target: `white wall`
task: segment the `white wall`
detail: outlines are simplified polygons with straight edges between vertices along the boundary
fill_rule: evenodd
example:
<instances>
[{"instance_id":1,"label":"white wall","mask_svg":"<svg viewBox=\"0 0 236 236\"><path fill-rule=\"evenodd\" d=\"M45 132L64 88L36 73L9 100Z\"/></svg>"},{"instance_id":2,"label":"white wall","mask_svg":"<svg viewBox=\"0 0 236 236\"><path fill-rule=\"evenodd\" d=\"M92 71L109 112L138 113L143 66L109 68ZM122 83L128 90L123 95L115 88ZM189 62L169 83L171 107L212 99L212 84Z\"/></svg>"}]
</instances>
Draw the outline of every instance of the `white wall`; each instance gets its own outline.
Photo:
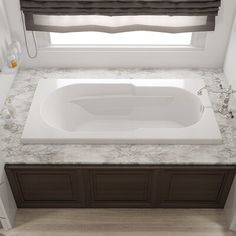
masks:
<instances>
[{"instance_id":1,"label":"white wall","mask_svg":"<svg viewBox=\"0 0 236 236\"><path fill-rule=\"evenodd\" d=\"M232 85L235 90L236 88L236 15L235 17L234 23L233 25L230 39L226 56L224 66L224 73L228 82ZM225 212L227 221L231 230L236 231L236 176L235 178L230 191L225 207ZM235 98L236 100L236 95Z\"/></svg>"},{"instance_id":2,"label":"white wall","mask_svg":"<svg viewBox=\"0 0 236 236\"><path fill-rule=\"evenodd\" d=\"M0 57L4 59L5 63L5 67L4 65L2 72L0 74L0 113L1 111L3 106L9 90L11 86L18 69L11 69L7 68L6 64L6 56L8 47L11 43L12 41L12 37L10 29L8 22L8 16L5 5L6 1L7 0L0 0Z\"/></svg>"},{"instance_id":3,"label":"white wall","mask_svg":"<svg viewBox=\"0 0 236 236\"><path fill-rule=\"evenodd\" d=\"M10 32L7 18L6 13L5 5L4 4L4 0L0 0L0 56L1 58L5 58L6 57L6 53L7 47L10 43L11 41L11 36Z\"/></svg>"},{"instance_id":4,"label":"white wall","mask_svg":"<svg viewBox=\"0 0 236 236\"><path fill-rule=\"evenodd\" d=\"M228 39L233 21L233 17L236 7L236 0L222 0L222 6L220 10L219 15L217 18L216 31L208 34L206 49L201 51L151 51L141 51L137 52L125 51L118 52L108 51L73 51L75 52L67 51L58 51L54 52L44 51L39 52L39 55L37 59L32 60L26 57L23 63L23 66L28 67L183 67L196 67L215 68L222 67L228 42ZM23 43L23 34L20 16L20 11L19 0L11 0L5 2L10 16L10 26L14 34L20 37ZM30 34L27 35L31 38Z\"/></svg>"},{"instance_id":5,"label":"white wall","mask_svg":"<svg viewBox=\"0 0 236 236\"><path fill-rule=\"evenodd\" d=\"M234 89L236 89L236 16L234 22L232 29L231 38L229 44L227 53L224 66L224 72L227 79Z\"/></svg>"},{"instance_id":6,"label":"white wall","mask_svg":"<svg viewBox=\"0 0 236 236\"><path fill-rule=\"evenodd\" d=\"M1 224L4 229L8 230L14 226L15 217L17 209L15 201L9 184L4 169L4 164L2 158L0 161L0 218ZM7 49L11 42L11 35L9 27L8 22L4 0L0 0L0 56L5 58L6 56ZM12 81L12 77L11 73L6 75L4 70L4 72L0 74L0 112L6 96L9 89Z\"/></svg>"}]
</instances>

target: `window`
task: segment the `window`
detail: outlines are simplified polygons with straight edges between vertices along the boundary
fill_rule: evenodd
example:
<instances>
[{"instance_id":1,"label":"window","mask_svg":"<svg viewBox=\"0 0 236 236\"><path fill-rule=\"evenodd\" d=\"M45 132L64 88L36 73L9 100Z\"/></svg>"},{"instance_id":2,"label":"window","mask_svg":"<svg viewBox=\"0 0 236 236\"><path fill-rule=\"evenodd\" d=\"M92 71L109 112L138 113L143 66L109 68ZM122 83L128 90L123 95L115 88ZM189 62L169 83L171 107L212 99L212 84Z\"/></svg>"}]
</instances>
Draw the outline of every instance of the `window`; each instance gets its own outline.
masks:
<instances>
[{"instance_id":1,"label":"window","mask_svg":"<svg viewBox=\"0 0 236 236\"><path fill-rule=\"evenodd\" d=\"M183 50L202 49L205 47L205 43L207 34L206 32L182 33L178 33L174 34L170 33L166 33L147 31L136 31L117 33L112 34L108 33L98 32L93 32L88 31L84 32L65 33L41 32L36 32L37 42L40 49L53 50L55 51L59 49L62 50L73 50L76 48L79 50L88 50L93 49L104 50L104 48L108 50L112 49L119 50L131 50L146 50L150 48L150 50L156 49L157 50L167 49L170 50L178 50L185 49Z\"/></svg>"},{"instance_id":2,"label":"window","mask_svg":"<svg viewBox=\"0 0 236 236\"><path fill-rule=\"evenodd\" d=\"M155 32L145 31L135 31L131 32L126 32L113 34L98 32L86 32L64 33L50 33L50 37L51 45L65 45L69 46L73 45L84 46L109 46L107 45L116 46L136 46L134 45L147 46L155 45L164 46L190 46L192 39L192 33L183 33L175 34Z\"/></svg>"}]
</instances>

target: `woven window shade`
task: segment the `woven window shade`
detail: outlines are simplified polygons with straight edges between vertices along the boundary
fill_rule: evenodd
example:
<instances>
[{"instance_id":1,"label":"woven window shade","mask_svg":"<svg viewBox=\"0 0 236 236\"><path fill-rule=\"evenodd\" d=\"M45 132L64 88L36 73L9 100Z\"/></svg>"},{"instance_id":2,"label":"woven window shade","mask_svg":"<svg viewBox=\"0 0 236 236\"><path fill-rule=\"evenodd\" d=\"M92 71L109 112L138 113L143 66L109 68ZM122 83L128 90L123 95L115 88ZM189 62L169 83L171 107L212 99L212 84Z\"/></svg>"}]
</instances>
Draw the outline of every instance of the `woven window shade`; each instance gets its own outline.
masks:
<instances>
[{"instance_id":1,"label":"woven window shade","mask_svg":"<svg viewBox=\"0 0 236 236\"><path fill-rule=\"evenodd\" d=\"M37 31L62 32L91 31L98 31L114 33L119 32L137 30L146 30L177 33L182 32L207 31L213 31L215 27L215 17L217 16L221 2L217 0L132 0L64 0L20 0L22 10L25 17L26 29Z\"/></svg>"}]
</instances>

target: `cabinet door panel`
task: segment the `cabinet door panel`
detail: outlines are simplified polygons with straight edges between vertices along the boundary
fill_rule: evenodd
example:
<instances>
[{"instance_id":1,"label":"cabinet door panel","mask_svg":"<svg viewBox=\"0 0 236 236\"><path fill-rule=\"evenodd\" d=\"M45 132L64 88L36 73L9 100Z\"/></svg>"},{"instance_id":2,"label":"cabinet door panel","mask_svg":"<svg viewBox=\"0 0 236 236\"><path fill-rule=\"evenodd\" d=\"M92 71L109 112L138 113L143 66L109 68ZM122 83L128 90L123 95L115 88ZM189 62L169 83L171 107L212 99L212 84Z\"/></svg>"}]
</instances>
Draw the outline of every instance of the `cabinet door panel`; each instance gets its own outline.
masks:
<instances>
[{"instance_id":1,"label":"cabinet door panel","mask_svg":"<svg viewBox=\"0 0 236 236\"><path fill-rule=\"evenodd\" d=\"M222 204L222 194L227 190L225 184L230 176L226 172L222 171L215 171L210 170L206 171L196 171L194 170L190 171L186 170L176 171L163 171L162 176L162 187L161 206L168 207L220 207Z\"/></svg>"},{"instance_id":2,"label":"cabinet door panel","mask_svg":"<svg viewBox=\"0 0 236 236\"><path fill-rule=\"evenodd\" d=\"M14 171L13 175L10 174L10 178L15 178L14 184L12 187L18 207L26 206L27 207L71 207L82 206L81 203L82 195L80 194L79 183L77 173L75 170L61 170L49 169L41 168L43 169L32 170L28 169Z\"/></svg>"},{"instance_id":3,"label":"cabinet door panel","mask_svg":"<svg viewBox=\"0 0 236 236\"><path fill-rule=\"evenodd\" d=\"M58 200L65 201L74 200L73 189L73 180L71 175L63 173L55 173L51 174L47 173L41 173L18 173L18 177L22 192L24 200L29 201L38 201L53 200L60 201Z\"/></svg>"},{"instance_id":4,"label":"cabinet door panel","mask_svg":"<svg viewBox=\"0 0 236 236\"><path fill-rule=\"evenodd\" d=\"M94 171L89 171L89 180L90 184L89 195L89 205L94 206L111 206L115 207L128 206L151 206L151 198L152 190L151 192L152 178L152 171L124 170L126 171L118 170L96 170Z\"/></svg>"}]
</instances>

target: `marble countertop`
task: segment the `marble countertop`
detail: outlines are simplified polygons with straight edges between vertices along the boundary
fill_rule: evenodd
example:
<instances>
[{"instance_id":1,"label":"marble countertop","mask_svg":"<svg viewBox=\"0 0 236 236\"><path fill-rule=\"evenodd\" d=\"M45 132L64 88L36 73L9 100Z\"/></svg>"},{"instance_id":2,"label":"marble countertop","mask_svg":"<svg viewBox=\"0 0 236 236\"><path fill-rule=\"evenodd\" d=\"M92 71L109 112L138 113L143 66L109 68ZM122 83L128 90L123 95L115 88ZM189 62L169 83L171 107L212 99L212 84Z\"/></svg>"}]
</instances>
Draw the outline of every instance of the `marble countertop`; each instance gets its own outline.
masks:
<instances>
[{"instance_id":1,"label":"marble countertop","mask_svg":"<svg viewBox=\"0 0 236 236\"><path fill-rule=\"evenodd\" d=\"M139 164L156 165L160 164L165 165L169 164L182 165L236 165L236 130L235 119L229 121L216 112L216 116L223 138L223 143L219 145L80 145L76 144L54 145L22 145L20 140L23 129L36 87L39 79L62 78L101 78L122 79L126 78L131 79L137 78L162 79L168 78L169 79L196 79L203 78L208 85L215 89L218 84L217 77L224 81L223 73L219 70L145 70L86 70L42 69L22 69L18 74L10 91L9 96L16 111L16 115L13 126L9 128L4 124L2 115L0 115L0 158L3 163L40 164ZM213 105L216 107L218 102L216 95L210 94Z\"/></svg>"}]
</instances>

